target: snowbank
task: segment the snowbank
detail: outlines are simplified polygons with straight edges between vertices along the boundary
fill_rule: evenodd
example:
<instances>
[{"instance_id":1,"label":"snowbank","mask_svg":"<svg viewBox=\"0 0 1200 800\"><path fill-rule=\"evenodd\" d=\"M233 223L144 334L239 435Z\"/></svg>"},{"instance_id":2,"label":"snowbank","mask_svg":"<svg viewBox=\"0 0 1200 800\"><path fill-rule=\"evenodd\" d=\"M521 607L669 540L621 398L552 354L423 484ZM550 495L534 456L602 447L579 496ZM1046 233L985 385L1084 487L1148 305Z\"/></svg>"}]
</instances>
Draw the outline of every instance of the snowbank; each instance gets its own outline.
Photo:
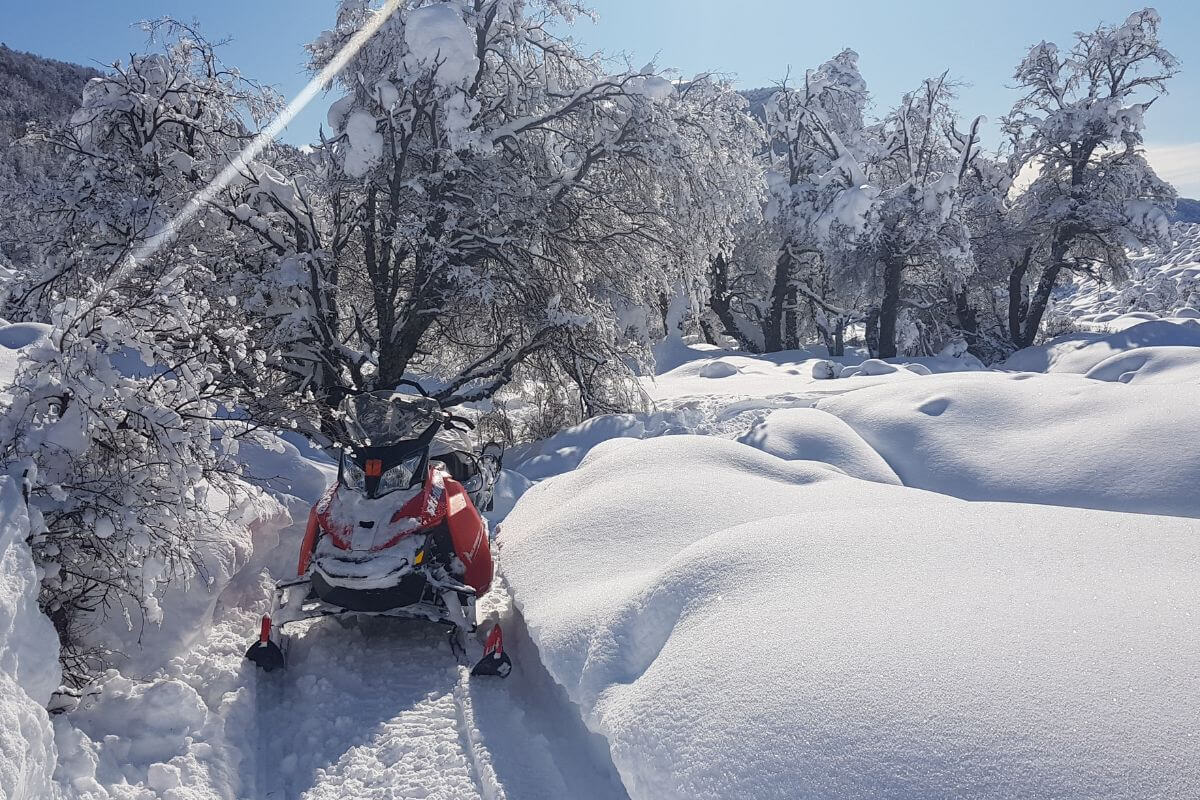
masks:
<instances>
[{"instance_id":1,"label":"snowbank","mask_svg":"<svg viewBox=\"0 0 1200 800\"><path fill-rule=\"evenodd\" d=\"M822 348L755 355L697 345L685 345L668 338L656 352L657 364L664 367L653 379L643 378L643 387L659 402L689 402L702 397L708 403L716 393L731 402L735 397L765 398L804 393L827 394L849 391L871 385L913 379L929 374L985 370L984 364L969 354L926 357L904 357L886 360L869 359L864 352L850 351L843 357L824 357ZM851 377L853 381L829 383L829 379Z\"/></svg>"},{"instance_id":2,"label":"snowbank","mask_svg":"<svg viewBox=\"0 0 1200 800\"><path fill-rule=\"evenodd\" d=\"M835 467L847 475L867 480L898 485L902 482L878 453L874 450L849 426L837 417L815 408L794 408L774 411L762 422L738 440L787 461L804 460L822 462Z\"/></svg>"},{"instance_id":3,"label":"snowbank","mask_svg":"<svg viewBox=\"0 0 1200 800\"><path fill-rule=\"evenodd\" d=\"M57 759L53 729L44 707L60 682L58 638L48 619L41 612L37 603L39 578L26 542L30 531L28 515L19 488L11 477L2 477L0 481L0 796L12 800L40 800L54 796L51 779Z\"/></svg>"},{"instance_id":4,"label":"snowbank","mask_svg":"<svg viewBox=\"0 0 1200 800\"><path fill-rule=\"evenodd\" d=\"M1200 629L1193 623L1200 613L1200 538L1195 521L1014 504L972 504L911 489L855 480L809 462L786 462L736 442L680 435L639 442L625 440L594 448L578 470L532 487L506 521L501 550L506 576L544 662L595 731L605 736L631 798L967 797L1180 797L1200 795L1200 762L1195 759L1195 721L1200 715Z\"/></svg>"},{"instance_id":5,"label":"snowbank","mask_svg":"<svg viewBox=\"0 0 1200 800\"><path fill-rule=\"evenodd\" d=\"M883 457L905 484L972 500L1009 501L1200 517L1200 453L1194 443L1200 439L1200 386L1108 384L1073 375L970 373L935 376L821 400L817 407L841 418Z\"/></svg>"},{"instance_id":6,"label":"snowbank","mask_svg":"<svg viewBox=\"0 0 1200 800\"><path fill-rule=\"evenodd\" d=\"M1127 383L1187 383L1200 386L1200 347L1168 347L1139 348L1114 355L1094 366L1086 373L1086 377L1103 381Z\"/></svg>"},{"instance_id":7,"label":"snowbank","mask_svg":"<svg viewBox=\"0 0 1200 800\"><path fill-rule=\"evenodd\" d=\"M16 323L0 325L0 387L8 388L14 381L22 351L43 340L49 332L51 326L40 323Z\"/></svg>"},{"instance_id":8,"label":"snowbank","mask_svg":"<svg viewBox=\"0 0 1200 800\"><path fill-rule=\"evenodd\" d=\"M1083 374L1112 356L1138 348L1170 346L1200 347L1200 324L1192 320L1169 321L1150 320L1113 333L1075 333L1056 338L1046 344L1019 350L999 366L1004 369L1028 372L1066 372Z\"/></svg>"},{"instance_id":9,"label":"snowbank","mask_svg":"<svg viewBox=\"0 0 1200 800\"><path fill-rule=\"evenodd\" d=\"M515 464L515 470L529 480L536 481L575 468L595 445L616 438L642 439L686 431L682 417L674 413L651 414L612 414L596 416L536 444L531 449L515 452L508 461Z\"/></svg>"}]
</instances>

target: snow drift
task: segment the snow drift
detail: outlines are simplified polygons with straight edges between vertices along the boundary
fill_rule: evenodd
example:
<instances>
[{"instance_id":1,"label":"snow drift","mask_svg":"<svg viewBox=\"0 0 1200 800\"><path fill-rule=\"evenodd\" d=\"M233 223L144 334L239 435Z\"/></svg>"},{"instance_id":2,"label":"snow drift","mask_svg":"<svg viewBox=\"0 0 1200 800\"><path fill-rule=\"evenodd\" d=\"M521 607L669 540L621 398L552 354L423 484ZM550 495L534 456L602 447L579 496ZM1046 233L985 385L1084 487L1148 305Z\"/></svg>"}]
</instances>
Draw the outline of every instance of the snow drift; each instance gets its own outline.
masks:
<instances>
[{"instance_id":1,"label":"snow drift","mask_svg":"<svg viewBox=\"0 0 1200 800\"><path fill-rule=\"evenodd\" d=\"M1139 348L1173 346L1200 348L1200 324L1192 320L1171 321L1150 320L1113 333L1076 333L1058 337L1045 344L1019 350L1000 366L1006 369L1029 372L1052 372L1085 373L1112 356Z\"/></svg>"},{"instance_id":2,"label":"snow drift","mask_svg":"<svg viewBox=\"0 0 1200 800\"><path fill-rule=\"evenodd\" d=\"M505 523L501 552L508 581L548 670L580 707L589 727L606 737L631 798L962 797L1182 797L1200 794L1200 763L1195 760L1194 720L1200 715L1200 586L1200 532L1192 520L1011 504L969 503L916 490L856 480L811 462L786 462L748 446L709 437L676 436L644 441L618 440L595 447L577 470L532 487Z\"/></svg>"},{"instance_id":3,"label":"snow drift","mask_svg":"<svg viewBox=\"0 0 1200 800\"><path fill-rule=\"evenodd\" d=\"M48 619L40 611L37 600L40 581L26 542L30 531L28 514L20 490L12 478L4 477L0 479L0 795L8 800L38 800L54 796L52 777L57 757L53 729L45 708L60 680L58 638Z\"/></svg>"},{"instance_id":4,"label":"snow drift","mask_svg":"<svg viewBox=\"0 0 1200 800\"><path fill-rule=\"evenodd\" d=\"M853 477L897 485L901 482L892 469L853 429L837 417L814 408L793 408L774 411L764 421L738 440L785 460L808 460L828 464Z\"/></svg>"},{"instance_id":5,"label":"snow drift","mask_svg":"<svg viewBox=\"0 0 1200 800\"><path fill-rule=\"evenodd\" d=\"M842 419L882 456L904 484L972 500L997 500L1200 517L1200 453L1194 444L1200 439L1200 384L1111 384L1074 375L968 373L929 376L820 400L817 407Z\"/></svg>"},{"instance_id":6,"label":"snow drift","mask_svg":"<svg viewBox=\"0 0 1200 800\"><path fill-rule=\"evenodd\" d=\"M1138 348L1113 355L1090 369L1085 375L1089 378L1105 381L1127 383L1189 383L1200 387L1200 347L1164 346Z\"/></svg>"}]
</instances>

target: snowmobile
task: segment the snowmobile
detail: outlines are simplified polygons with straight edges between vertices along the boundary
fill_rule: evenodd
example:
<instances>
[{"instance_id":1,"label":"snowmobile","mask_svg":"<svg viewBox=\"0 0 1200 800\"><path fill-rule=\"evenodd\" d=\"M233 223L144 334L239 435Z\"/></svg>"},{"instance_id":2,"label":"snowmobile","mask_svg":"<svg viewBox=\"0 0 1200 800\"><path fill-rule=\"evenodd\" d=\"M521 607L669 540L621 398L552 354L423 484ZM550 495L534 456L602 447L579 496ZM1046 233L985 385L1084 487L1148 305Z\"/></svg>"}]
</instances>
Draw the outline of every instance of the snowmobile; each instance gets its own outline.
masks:
<instances>
[{"instance_id":1,"label":"snowmobile","mask_svg":"<svg viewBox=\"0 0 1200 800\"><path fill-rule=\"evenodd\" d=\"M340 450L338 478L311 509L299 556L296 578L277 583L270 612L262 617L259 637L245 656L266 672L285 667L288 639L285 628L299 621L326 616L367 615L422 619L451 625L452 647L465 654L464 637L476 631L476 600L489 590L493 569L487 526L478 509L491 510L493 486L501 468L503 449L491 442L476 456L446 436L473 430L471 421L446 411L413 381L402 382L420 392L416 395L392 391L346 394L336 413L346 434ZM483 654L471 674L507 676L513 665L504 650L501 627L496 624L488 635Z\"/></svg>"}]
</instances>

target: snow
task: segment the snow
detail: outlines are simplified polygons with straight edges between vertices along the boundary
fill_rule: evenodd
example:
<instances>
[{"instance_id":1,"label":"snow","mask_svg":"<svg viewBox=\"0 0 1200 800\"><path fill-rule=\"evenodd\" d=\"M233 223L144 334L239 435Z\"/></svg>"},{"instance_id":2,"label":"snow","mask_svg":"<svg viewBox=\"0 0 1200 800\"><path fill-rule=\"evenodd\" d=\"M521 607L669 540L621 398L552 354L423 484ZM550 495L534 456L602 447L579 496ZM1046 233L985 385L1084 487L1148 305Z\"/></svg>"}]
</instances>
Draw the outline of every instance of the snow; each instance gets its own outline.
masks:
<instances>
[{"instance_id":1,"label":"snow","mask_svg":"<svg viewBox=\"0 0 1200 800\"><path fill-rule=\"evenodd\" d=\"M1125 383L1176 383L1200 386L1200 347L1178 347L1164 346L1138 348L1116 354L1101 362L1087 372L1086 376L1092 379Z\"/></svg>"},{"instance_id":2,"label":"snow","mask_svg":"<svg viewBox=\"0 0 1200 800\"><path fill-rule=\"evenodd\" d=\"M330 105L327 114L327 121L330 128L333 132L338 133L343 131L346 117L352 109L355 99L353 95L348 95L340 98Z\"/></svg>"},{"instance_id":3,"label":"snow","mask_svg":"<svg viewBox=\"0 0 1200 800\"><path fill-rule=\"evenodd\" d=\"M716 359L707 362L699 367L697 374L703 378L723 378L732 376L738 374L738 369L735 365L720 359Z\"/></svg>"},{"instance_id":4,"label":"snow","mask_svg":"<svg viewBox=\"0 0 1200 800\"><path fill-rule=\"evenodd\" d=\"M625 88L629 93L644 96L653 101L664 101L675 94L675 85L669 80L657 75L646 75L633 78L626 82Z\"/></svg>"},{"instance_id":5,"label":"snow","mask_svg":"<svg viewBox=\"0 0 1200 800\"><path fill-rule=\"evenodd\" d=\"M435 3L409 12L405 19L404 40L408 48L407 67L411 70L434 69L434 79L443 87L458 86L475 77L478 68L473 32L465 23L455 3Z\"/></svg>"},{"instance_id":6,"label":"snow","mask_svg":"<svg viewBox=\"0 0 1200 800\"><path fill-rule=\"evenodd\" d=\"M178 627L137 630L144 648L100 680L74 713L48 721L31 690L17 688L4 648L24 635L0 638L0 723L25 738L0 737L0 780L29 775L29 797L148 798L584 798L1001 797L1194 796L1200 789L1193 728L1200 709L1197 569L1200 559L1197 347L1197 324L1152 318L1126 330L1079 334L1019 353L1007 367L1046 372L995 372L952 349L937 357L872 360L857 352L830 359L821 348L757 356L673 340L656 348L661 374L641 379L656 411L600 416L507 454L490 518L502 574L480 608L485 619L502 621L516 672L505 682L469 679L437 627L391 620L318 620L298 626L286 672L259 675L241 658L266 604L270 579L292 575L308 508L337 473L332 459L290 435L241 442L237 455L266 496L220 509L242 522L244 533L203 551L212 585L165 586L157 601Z\"/></svg>"},{"instance_id":7,"label":"snow","mask_svg":"<svg viewBox=\"0 0 1200 800\"><path fill-rule=\"evenodd\" d=\"M1200 385L1153 384L1120 385L1089 380L1081 376L983 373L933 375L820 400L816 408L839 417L883 457L905 484L972 500L997 500L1200 517L1200 496L1193 489L1200 481L1200 457L1193 443L1200 437Z\"/></svg>"},{"instance_id":8,"label":"snow","mask_svg":"<svg viewBox=\"0 0 1200 800\"><path fill-rule=\"evenodd\" d=\"M8 387L13 383L18 366L21 352L45 339L52 326L40 323L13 323L0 325L0 387Z\"/></svg>"},{"instance_id":9,"label":"snow","mask_svg":"<svg viewBox=\"0 0 1200 800\"><path fill-rule=\"evenodd\" d=\"M601 415L587 420L580 424L564 430L545 440L515 453L508 459L510 463L518 463L515 469L526 479L534 481L573 469L595 445L616 438L642 439L686 430L677 414L664 413L651 415L619 414Z\"/></svg>"},{"instance_id":10,"label":"snow","mask_svg":"<svg viewBox=\"0 0 1200 800\"><path fill-rule=\"evenodd\" d=\"M10 323L0 327L0 347L12 350L22 349L47 336L53 326L42 323L26 323Z\"/></svg>"},{"instance_id":11,"label":"snow","mask_svg":"<svg viewBox=\"0 0 1200 800\"><path fill-rule=\"evenodd\" d=\"M383 135L377 132L377 123L375 117L368 112L360 109L350 113L345 124L346 143L344 151L344 169L347 175L353 178L361 178L382 159L384 143Z\"/></svg>"},{"instance_id":12,"label":"snow","mask_svg":"<svg viewBox=\"0 0 1200 800\"><path fill-rule=\"evenodd\" d=\"M1067 372L1084 374L1113 355L1137 348L1172 346L1200 347L1200 323L1192 320L1169 321L1165 320L1148 320L1112 333L1075 333L1058 337L1045 344L1024 349L1016 352L1000 366L1006 369L1034 372Z\"/></svg>"},{"instance_id":13,"label":"snow","mask_svg":"<svg viewBox=\"0 0 1200 800\"><path fill-rule=\"evenodd\" d=\"M738 443L707 437L678 436L595 447L579 469L533 487L505 522L501 553L507 578L548 671L578 705L589 728L605 736L630 798L999 797L1193 796L1200 790L1193 726L1200 709L1200 631L1192 622L1199 610L1200 535L1191 520L1012 504L969 503L922 491L847 478L822 465L780 459Z\"/></svg>"},{"instance_id":14,"label":"snow","mask_svg":"<svg viewBox=\"0 0 1200 800\"><path fill-rule=\"evenodd\" d=\"M889 465L848 425L836 416L814 408L792 408L773 411L765 420L738 440L786 461L806 460L828 464L853 477L900 486L901 481Z\"/></svg>"},{"instance_id":15,"label":"snow","mask_svg":"<svg viewBox=\"0 0 1200 800\"><path fill-rule=\"evenodd\" d=\"M228 534L195 543L199 574L187 581L161 576L149 605L158 612L142 621L135 615L129 620L119 614L112 616L93 633L95 643L112 649L117 654L115 660L124 676L148 676L171 659L187 651L213 624L222 592L252 560L255 536L268 538L291 521L283 507L269 497L254 497L234 505L222 493L210 491L210 507L237 523ZM148 562L146 575L149 579L157 565Z\"/></svg>"},{"instance_id":16,"label":"snow","mask_svg":"<svg viewBox=\"0 0 1200 800\"><path fill-rule=\"evenodd\" d=\"M37 800L53 796L52 774L57 758L53 729L45 708L60 681L58 638L48 619L41 612L37 603L39 579L26 541L30 532L29 520L19 487L11 477L2 477L0 481L0 795L11 800Z\"/></svg>"}]
</instances>

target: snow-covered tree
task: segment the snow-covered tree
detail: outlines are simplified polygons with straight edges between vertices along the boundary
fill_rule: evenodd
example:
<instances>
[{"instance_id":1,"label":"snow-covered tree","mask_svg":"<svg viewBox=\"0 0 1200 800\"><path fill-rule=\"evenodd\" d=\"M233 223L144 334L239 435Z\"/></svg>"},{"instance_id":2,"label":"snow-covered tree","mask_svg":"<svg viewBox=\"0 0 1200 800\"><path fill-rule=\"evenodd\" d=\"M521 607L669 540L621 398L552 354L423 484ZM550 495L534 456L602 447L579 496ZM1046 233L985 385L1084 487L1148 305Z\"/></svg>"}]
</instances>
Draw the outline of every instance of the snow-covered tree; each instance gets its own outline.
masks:
<instances>
[{"instance_id":1,"label":"snow-covered tree","mask_svg":"<svg viewBox=\"0 0 1200 800\"><path fill-rule=\"evenodd\" d=\"M614 407L606 396L634 356L615 322L618 307L653 304L688 279L728 237L728 227L754 203L755 176L739 162L740 139L753 138L755 129L738 116L741 101L729 87L707 78L675 83L647 69L612 74L554 31L583 8L561 0L473 0L469 2L405 2L346 67L336 83L346 94L329 109L330 135L320 146L327 213L320 247L295 248L304 265L319 264L322 318L312 320L340 365L338 379L360 386L392 385L403 376L420 373L439 385L439 397L449 403L492 395L535 353L546 353L564 381L575 384L587 413ZM311 45L314 67L324 66L375 11L360 0L344 1L335 27Z\"/></svg>"},{"instance_id":2,"label":"snow-covered tree","mask_svg":"<svg viewBox=\"0 0 1200 800\"><path fill-rule=\"evenodd\" d=\"M937 341L930 328L919 324L922 316L946 307L946 288L959 289L973 268L969 236L963 213L963 195L959 187L979 149L978 130L981 120L977 118L964 136L954 132L954 114L949 104L952 96L944 76L925 80L919 90L905 95L899 107L886 117L881 125L882 146L873 158L872 179L881 191L875 196L868 235L881 272L876 351L881 358L895 357L903 345L920 345L914 349L927 352Z\"/></svg>"},{"instance_id":3,"label":"snow-covered tree","mask_svg":"<svg viewBox=\"0 0 1200 800\"><path fill-rule=\"evenodd\" d=\"M837 305L837 276L830 272L830 251L840 247L851 248L862 231L877 190L870 186L862 164L866 142L863 115L867 100L866 85L858 70L856 52L846 49L816 69L806 73L803 87L779 89L765 104L764 112L769 143L767 173L770 196L765 215L777 241L767 310L763 320L763 344L766 350L798 347L797 312L802 303L810 309L816 327L831 346L848 321L846 311Z\"/></svg>"},{"instance_id":4,"label":"snow-covered tree","mask_svg":"<svg viewBox=\"0 0 1200 800\"><path fill-rule=\"evenodd\" d=\"M105 662L88 633L110 614L125 615L131 625L161 620L154 595L162 580L199 577L198 547L227 537L230 522L222 510L246 495L231 462L238 438L250 428L237 401L265 358L232 295L238 274L256 257L219 207L203 207L187 226L175 223L203 186L222 170L254 134L256 120L274 108L274 97L220 64L211 46L192 31L167 25L155 29L172 34L164 52L138 56L87 83L81 107L68 124L47 128L40 134L63 163L65 180L48 185L31 200L44 237L32 242L31 261L9 284L7 315L50 325L46 340L28 354L7 397L0 448L7 469L24 477L35 524L34 551L46 574L41 601L62 637L68 677L77 682Z\"/></svg>"},{"instance_id":5,"label":"snow-covered tree","mask_svg":"<svg viewBox=\"0 0 1200 800\"><path fill-rule=\"evenodd\" d=\"M1034 343L1053 290L1065 270L1101 277L1120 273L1126 263L1126 247L1163 242L1169 238L1168 215L1176 193L1149 166L1142 150L1144 114L1177 71L1179 62L1159 41L1160 16L1151 8L1133 13L1121 24L1078 33L1070 50L1065 52L1047 41L1034 46L1018 66L1014 77L1026 93L1006 120L1007 129L1021 140L1020 159L1038 169L1038 176L1020 198L1023 226L1033 237L1031 257L1024 262L1027 271L1014 276L1010 298L1012 333L1017 347Z\"/></svg>"}]
</instances>

